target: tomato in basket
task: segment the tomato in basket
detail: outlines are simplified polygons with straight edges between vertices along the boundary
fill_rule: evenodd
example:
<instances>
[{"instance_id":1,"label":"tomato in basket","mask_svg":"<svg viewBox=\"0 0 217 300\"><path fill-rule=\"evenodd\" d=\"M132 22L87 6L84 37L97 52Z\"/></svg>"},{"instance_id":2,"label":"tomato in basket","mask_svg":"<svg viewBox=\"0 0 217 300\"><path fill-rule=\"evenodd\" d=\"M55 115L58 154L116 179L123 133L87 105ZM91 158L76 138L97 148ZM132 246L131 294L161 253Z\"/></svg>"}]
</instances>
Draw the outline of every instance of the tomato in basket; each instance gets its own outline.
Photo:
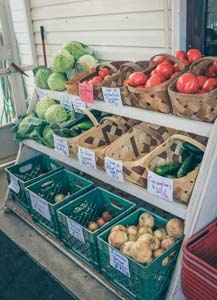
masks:
<instances>
[{"instance_id":1,"label":"tomato in basket","mask_svg":"<svg viewBox=\"0 0 217 300\"><path fill-rule=\"evenodd\" d=\"M198 93L199 87L199 82L196 76L191 73L186 73L179 77L176 83L176 87L178 91L178 92L186 94L193 94Z\"/></svg>"}]
</instances>

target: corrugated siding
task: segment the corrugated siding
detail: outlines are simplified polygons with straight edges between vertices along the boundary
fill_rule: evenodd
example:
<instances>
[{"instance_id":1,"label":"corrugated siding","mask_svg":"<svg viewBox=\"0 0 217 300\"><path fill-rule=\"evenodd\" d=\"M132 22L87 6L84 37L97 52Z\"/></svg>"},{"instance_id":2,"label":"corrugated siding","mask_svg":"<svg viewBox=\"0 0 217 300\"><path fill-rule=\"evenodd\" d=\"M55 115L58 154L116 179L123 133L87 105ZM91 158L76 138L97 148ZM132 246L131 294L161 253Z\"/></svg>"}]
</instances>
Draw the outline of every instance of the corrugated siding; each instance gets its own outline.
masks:
<instances>
[{"instance_id":1,"label":"corrugated siding","mask_svg":"<svg viewBox=\"0 0 217 300\"><path fill-rule=\"evenodd\" d=\"M93 48L100 59L104 61L119 60L127 59L132 60L137 60L148 59L154 54L166 51L170 51L171 47L171 1L165 0L97 0L30 0L31 12L34 33L38 59L38 63L43 63L42 50L39 30L41 25L45 26L48 62L50 62L52 54L65 42L71 40L77 40L89 45ZM20 38L23 46L22 51L28 51L23 44L26 38L24 33L20 33Z\"/></svg>"}]
</instances>

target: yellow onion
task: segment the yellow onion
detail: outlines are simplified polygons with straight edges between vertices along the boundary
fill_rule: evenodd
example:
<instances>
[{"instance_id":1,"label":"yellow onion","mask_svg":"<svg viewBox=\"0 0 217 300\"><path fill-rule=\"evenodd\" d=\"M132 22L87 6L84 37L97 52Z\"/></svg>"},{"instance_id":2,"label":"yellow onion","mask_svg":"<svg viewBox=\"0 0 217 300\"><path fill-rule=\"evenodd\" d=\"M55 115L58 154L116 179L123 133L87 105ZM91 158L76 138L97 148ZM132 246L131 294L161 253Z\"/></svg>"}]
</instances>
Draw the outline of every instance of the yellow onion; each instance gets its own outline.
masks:
<instances>
[{"instance_id":1,"label":"yellow onion","mask_svg":"<svg viewBox=\"0 0 217 300\"><path fill-rule=\"evenodd\" d=\"M105 221L106 222L110 221L112 218L111 214L107 211L105 211L104 213L103 211L102 217Z\"/></svg>"},{"instance_id":2,"label":"yellow onion","mask_svg":"<svg viewBox=\"0 0 217 300\"><path fill-rule=\"evenodd\" d=\"M132 246L131 251L133 259L140 263L146 263L151 259L152 253L150 246L145 242L140 240L141 241L136 241Z\"/></svg>"},{"instance_id":3,"label":"yellow onion","mask_svg":"<svg viewBox=\"0 0 217 300\"><path fill-rule=\"evenodd\" d=\"M138 237L144 234L148 233L152 234L153 232L151 228L147 226L142 226L138 228Z\"/></svg>"},{"instance_id":4,"label":"yellow onion","mask_svg":"<svg viewBox=\"0 0 217 300\"><path fill-rule=\"evenodd\" d=\"M108 239L109 244L113 246L113 247L120 248L124 243L128 241L127 235L126 232L119 230L114 230L116 231L112 231L109 236Z\"/></svg>"},{"instance_id":5,"label":"yellow onion","mask_svg":"<svg viewBox=\"0 0 217 300\"><path fill-rule=\"evenodd\" d=\"M94 231L98 229L99 227L99 226L96 222L92 221L91 220L88 224L88 228L90 231Z\"/></svg>"},{"instance_id":6,"label":"yellow onion","mask_svg":"<svg viewBox=\"0 0 217 300\"><path fill-rule=\"evenodd\" d=\"M156 250L160 248L161 243L160 239L155 236L154 235L155 245L153 250Z\"/></svg>"},{"instance_id":7,"label":"yellow onion","mask_svg":"<svg viewBox=\"0 0 217 300\"><path fill-rule=\"evenodd\" d=\"M126 232L126 227L120 224L117 225L114 225L116 226L112 227L111 232L115 231L119 230L117 231L122 231Z\"/></svg>"},{"instance_id":8,"label":"yellow onion","mask_svg":"<svg viewBox=\"0 0 217 300\"><path fill-rule=\"evenodd\" d=\"M156 258L160 256L164 253L165 250L164 250L160 248L154 251L153 252L153 258Z\"/></svg>"},{"instance_id":9,"label":"yellow onion","mask_svg":"<svg viewBox=\"0 0 217 300\"><path fill-rule=\"evenodd\" d=\"M101 227L104 225L105 225L105 220L102 218L98 218L97 221L96 221L100 228Z\"/></svg>"},{"instance_id":10,"label":"yellow onion","mask_svg":"<svg viewBox=\"0 0 217 300\"><path fill-rule=\"evenodd\" d=\"M146 242L150 247L152 251L153 250L155 246L155 239L153 235L149 234L146 233L146 234L141 235L138 239L138 241L142 241Z\"/></svg>"},{"instance_id":11,"label":"yellow onion","mask_svg":"<svg viewBox=\"0 0 217 300\"><path fill-rule=\"evenodd\" d=\"M166 226L166 230L169 236L176 238L179 238L183 237L184 233L184 225L183 221L177 218L172 218L174 219L169 220Z\"/></svg>"},{"instance_id":12,"label":"yellow onion","mask_svg":"<svg viewBox=\"0 0 217 300\"><path fill-rule=\"evenodd\" d=\"M132 241L128 241L126 242L121 246L120 251L124 254L129 256L132 257L132 253L131 251L132 245L135 243Z\"/></svg>"},{"instance_id":13,"label":"yellow onion","mask_svg":"<svg viewBox=\"0 0 217 300\"><path fill-rule=\"evenodd\" d=\"M175 242L174 238L169 236L166 236L161 242L161 248L166 250L170 248Z\"/></svg>"},{"instance_id":14,"label":"yellow onion","mask_svg":"<svg viewBox=\"0 0 217 300\"><path fill-rule=\"evenodd\" d=\"M155 223L154 218L151 214L147 213L144 213L140 215L139 220L139 226L147 226L152 228L153 227Z\"/></svg>"},{"instance_id":15,"label":"yellow onion","mask_svg":"<svg viewBox=\"0 0 217 300\"><path fill-rule=\"evenodd\" d=\"M162 240L167 234L165 229L163 228L159 228L154 231L154 235L159 239Z\"/></svg>"},{"instance_id":16,"label":"yellow onion","mask_svg":"<svg viewBox=\"0 0 217 300\"><path fill-rule=\"evenodd\" d=\"M63 194L57 194L54 199L55 203L57 203L61 201L65 198L65 195Z\"/></svg>"}]
</instances>

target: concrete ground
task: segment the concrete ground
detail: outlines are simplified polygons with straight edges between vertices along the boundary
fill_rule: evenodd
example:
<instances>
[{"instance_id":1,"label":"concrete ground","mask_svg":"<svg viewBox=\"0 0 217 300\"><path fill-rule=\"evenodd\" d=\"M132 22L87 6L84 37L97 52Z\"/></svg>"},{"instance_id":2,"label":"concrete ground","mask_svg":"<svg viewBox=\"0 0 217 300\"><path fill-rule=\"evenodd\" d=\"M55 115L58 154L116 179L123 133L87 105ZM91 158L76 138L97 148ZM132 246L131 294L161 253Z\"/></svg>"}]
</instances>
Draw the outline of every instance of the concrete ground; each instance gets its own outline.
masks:
<instances>
[{"instance_id":1,"label":"concrete ground","mask_svg":"<svg viewBox=\"0 0 217 300\"><path fill-rule=\"evenodd\" d=\"M109 291L102 285L74 263L58 250L54 247L14 214L12 212L5 214L2 209L4 205L3 201L7 186L6 179L3 171L0 171L0 228L13 240L24 249L43 266L49 271L81 300L116 300L120 299Z\"/></svg>"}]
</instances>

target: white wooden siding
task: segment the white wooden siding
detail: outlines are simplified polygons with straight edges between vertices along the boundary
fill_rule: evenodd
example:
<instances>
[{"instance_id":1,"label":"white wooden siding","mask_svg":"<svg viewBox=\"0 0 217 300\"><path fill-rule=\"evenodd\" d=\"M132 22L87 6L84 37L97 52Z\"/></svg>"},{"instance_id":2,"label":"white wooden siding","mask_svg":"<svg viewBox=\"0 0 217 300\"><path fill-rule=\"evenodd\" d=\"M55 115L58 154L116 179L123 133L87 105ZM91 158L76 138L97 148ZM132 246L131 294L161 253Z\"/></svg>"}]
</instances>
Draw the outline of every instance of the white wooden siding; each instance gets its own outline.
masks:
<instances>
[{"instance_id":1,"label":"white wooden siding","mask_svg":"<svg viewBox=\"0 0 217 300\"><path fill-rule=\"evenodd\" d=\"M89 45L94 49L99 58L103 61L119 60L126 59L135 61L149 58L155 54L166 51L171 51L171 0L103 0L30 0L31 12L36 48L38 59L38 63L43 63L42 49L40 35L40 26L43 25L45 29L46 44L48 63L50 63L52 54L61 47L64 42L72 40L77 40ZM20 36L21 41L25 40L25 36Z\"/></svg>"}]
</instances>

